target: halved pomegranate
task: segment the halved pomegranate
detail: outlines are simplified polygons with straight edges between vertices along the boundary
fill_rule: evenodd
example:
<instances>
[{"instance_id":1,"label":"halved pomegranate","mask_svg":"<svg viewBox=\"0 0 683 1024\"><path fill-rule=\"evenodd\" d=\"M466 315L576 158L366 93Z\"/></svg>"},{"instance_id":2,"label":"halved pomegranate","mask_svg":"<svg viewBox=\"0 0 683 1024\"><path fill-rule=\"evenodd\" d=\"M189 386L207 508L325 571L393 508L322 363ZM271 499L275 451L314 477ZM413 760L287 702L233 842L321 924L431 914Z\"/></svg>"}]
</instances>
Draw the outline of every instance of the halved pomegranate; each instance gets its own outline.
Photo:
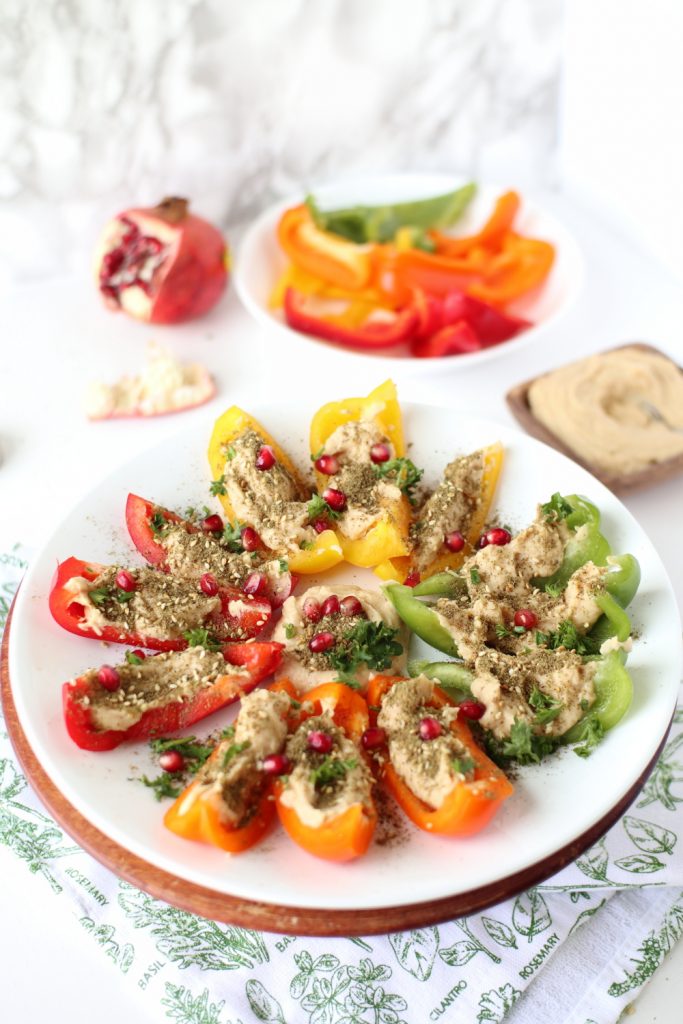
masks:
<instances>
[{"instance_id":1,"label":"halved pomegranate","mask_svg":"<svg viewBox=\"0 0 683 1024\"><path fill-rule=\"evenodd\" d=\"M201 316L213 307L224 290L228 280L226 243L219 231L206 221L189 213L187 200L171 196L152 209L129 209L107 224L97 247L95 262L98 285L106 303L111 309L121 309L135 318L154 323L176 323Z\"/></svg>"}]
</instances>

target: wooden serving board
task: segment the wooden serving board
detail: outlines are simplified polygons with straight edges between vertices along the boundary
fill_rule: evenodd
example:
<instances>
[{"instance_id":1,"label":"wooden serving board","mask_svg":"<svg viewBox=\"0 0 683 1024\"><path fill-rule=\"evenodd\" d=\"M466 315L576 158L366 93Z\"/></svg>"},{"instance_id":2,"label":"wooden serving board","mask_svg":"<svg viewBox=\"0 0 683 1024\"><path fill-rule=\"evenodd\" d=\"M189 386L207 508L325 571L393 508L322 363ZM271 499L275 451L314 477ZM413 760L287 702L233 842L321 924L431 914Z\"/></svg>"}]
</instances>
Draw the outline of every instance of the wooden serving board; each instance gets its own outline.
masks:
<instances>
[{"instance_id":1,"label":"wooden serving board","mask_svg":"<svg viewBox=\"0 0 683 1024\"><path fill-rule=\"evenodd\" d=\"M620 802L592 827L571 843L521 872L503 878L489 885L434 901L386 907L345 910L321 908L301 908L264 903L231 896L192 883L158 868L122 847L92 825L62 794L46 773L28 741L18 717L12 694L9 665L12 608L8 617L0 653L0 691L7 730L22 770L46 808L63 829L88 853L118 876L162 901L211 920L267 932L306 936L339 937L380 934L437 924L483 910L538 884L573 861L592 845L620 818L637 796L654 766L665 743L666 733L646 769Z\"/></svg>"},{"instance_id":2,"label":"wooden serving board","mask_svg":"<svg viewBox=\"0 0 683 1024\"><path fill-rule=\"evenodd\" d=\"M617 494L653 485L683 472L683 454L668 459L662 462L653 464L639 471L628 474L611 473L593 463L582 458L568 446L555 434L536 418L529 405L528 396L530 388L540 376L514 386L506 395L506 401L511 411L526 432L559 451L586 469L605 484L611 490ZM683 368L674 363L667 355L649 344L636 342L614 347L606 351L614 351L624 348L634 348L653 353L669 360L683 375Z\"/></svg>"}]
</instances>

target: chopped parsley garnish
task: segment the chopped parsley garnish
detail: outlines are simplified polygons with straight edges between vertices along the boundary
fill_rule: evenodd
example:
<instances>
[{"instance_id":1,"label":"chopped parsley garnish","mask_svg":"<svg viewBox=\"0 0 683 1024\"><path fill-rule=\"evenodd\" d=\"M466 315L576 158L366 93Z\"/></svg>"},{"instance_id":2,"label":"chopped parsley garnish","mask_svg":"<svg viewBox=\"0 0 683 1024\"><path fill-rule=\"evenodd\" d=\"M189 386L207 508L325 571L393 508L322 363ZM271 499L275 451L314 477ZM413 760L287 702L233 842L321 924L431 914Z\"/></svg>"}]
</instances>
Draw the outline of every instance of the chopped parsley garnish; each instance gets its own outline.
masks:
<instances>
[{"instance_id":1,"label":"chopped parsley garnish","mask_svg":"<svg viewBox=\"0 0 683 1024\"><path fill-rule=\"evenodd\" d=\"M541 505L541 511L546 521L551 522L557 522L565 519L574 511L571 505L559 492L555 492L549 501Z\"/></svg>"},{"instance_id":2,"label":"chopped parsley garnish","mask_svg":"<svg viewBox=\"0 0 683 1024\"><path fill-rule=\"evenodd\" d=\"M355 768L358 762L354 759L347 761L330 757L326 757L318 766L313 769L310 776L310 780L316 790L320 790L344 778L348 772Z\"/></svg>"},{"instance_id":3,"label":"chopped parsley garnish","mask_svg":"<svg viewBox=\"0 0 683 1024\"><path fill-rule=\"evenodd\" d=\"M495 627L495 632L498 639L502 639L507 638L513 636L512 631L502 623L498 623Z\"/></svg>"},{"instance_id":4,"label":"chopped parsley garnish","mask_svg":"<svg viewBox=\"0 0 683 1024\"><path fill-rule=\"evenodd\" d=\"M151 530L155 536L159 536L163 534L169 525L166 519L160 511L154 512L149 521Z\"/></svg>"},{"instance_id":5,"label":"chopped parsley garnish","mask_svg":"<svg viewBox=\"0 0 683 1024\"><path fill-rule=\"evenodd\" d=\"M183 633L183 637L187 640L189 647L203 647L209 651L217 651L221 649L222 645L210 632L207 628L201 627L188 630Z\"/></svg>"},{"instance_id":6,"label":"chopped parsley garnish","mask_svg":"<svg viewBox=\"0 0 683 1024\"><path fill-rule=\"evenodd\" d=\"M88 596L90 600L95 606L99 606L111 599L111 591L105 587L98 588L94 588L88 591Z\"/></svg>"},{"instance_id":7,"label":"chopped parsley garnish","mask_svg":"<svg viewBox=\"0 0 683 1024\"><path fill-rule=\"evenodd\" d=\"M279 571L281 575L287 572L289 568L287 560L283 558L279 558L278 561Z\"/></svg>"},{"instance_id":8,"label":"chopped parsley garnish","mask_svg":"<svg viewBox=\"0 0 683 1024\"><path fill-rule=\"evenodd\" d=\"M225 485L225 478L222 474L218 479L212 481L210 485L210 492L213 496L226 495L227 491Z\"/></svg>"},{"instance_id":9,"label":"chopped parsley garnish","mask_svg":"<svg viewBox=\"0 0 683 1024\"><path fill-rule=\"evenodd\" d=\"M349 672L340 671L337 678L333 682L345 685L353 690L361 690L361 685L356 678L354 673Z\"/></svg>"},{"instance_id":10,"label":"chopped parsley garnish","mask_svg":"<svg viewBox=\"0 0 683 1024\"><path fill-rule=\"evenodd\" d=\"M151 780L144 774L139 780L142 784L153 790L156 800L160 801L166 798L176 799L180 794L184 787L184 772L179 772L175 773L163 772Z\"/></svg>"},{"instance_id":11,"label":"chopped parsley garnish","mask_svg":"<svg viewBox=\"0 0 683 1024\"><path fill-rule=\"evenodd\" d=\"M553 752L559 742L557 738L535 734L532 730L530 723L519 719L515 719L508 738L503 740L498 740L490 734L486 736L486 744L489 754L496 763L503 764L510 761L515 761L522 765L540 762L542 758Z\"/></svg>"},{"instance_id":12,"label":"chopped parsley garnish","mask_svg":"<svg viewBox=\"0 0 683 1024\"><path fill-rule=\"evenodd\" d=\"M195 774L213 752L214 745L203 743L193 736L182 738L157 738L150 741L150 749L158 756L168 751L176 751L184 758L185 766L180 772L162 772L156 777L151 779L144 775L138 780L144 785L153 790L157 801L167 798L175 799L179 796L186 784L189 777Z\"/></svg>"},{"instance_id":13,"label":"chopped parsley garnish","mask_svg":"<svg viewBox=\"0 0 683 1024\"><path fill-rule=\"evenodd\" d=\"M562 647L568 650L574 650L581 656L593 655L599 653L600 643L586 635L580 634L571 620L564 620L555 631L543 632L538 630L534 633L537 646L544 646L552 651Z\"/></svg>"},{"instance_id":14,"label":"chopped parsley garnish","mask_svg":"<svg viewBox=\"0 0 683 1024\"><path fill-rule=\"evenodd\" d=\"M225 524L221 538L221 544L226 547L230 551L234 553L240 553L244 551L244 547L242 541L242 524L237 520L234 524L229 522Z\"/></svg>"},{"instance_id":15,"label":"chopped parsley garnish","mask_svg":"<svg viewBox=\"0 0 683 1024\"><path fill-rule=\"evenodd\" d=\"M536 711L535 720L535 724L540 725L545 725L553 721L560 714L564 707L563 703L553 698L549 695L540 690L537 686L534 686L528 699L528 703Z\"/></svg>"},{"instance_id":16,"label":"chopped parsley garnish","mask_svg":"<svg viewBox=\"0 0 683 1024\"><path fill-rule=\"evenodd\" d=\"M597 718L589 718L585 723L581 745L574 747L574 753L581 757L585 758L589 756L605 735L605 729Z\"/></svg>"},{"instance_id":17,"label":"chopped parsley garnish","mask_svg":"<svg viewBox=\"0 0 683 1024\"><path fill-rule=\"evenodd\" d=\"M310 459L314 462L318 460L324 453L324 445L315 453L310 455Z\"/></svg>"},{"instance_id":18,"label":"chopped parsley garnish","mask_svg":"<svg viewBox=\"0 0 683 1024\"><path fill-rule=\"evenodd\" d=\"M311 550L315 547L314 542L306 540L304 540L299 543L299 548L302 550Z\"/></svg>"},{"instance_id":19,"label":"chopped parsley garnish","mask_svg":"<svg viewBox=\"0 0 683 1024\"><path fill-rule=\"evenodd\" d=\"M134 597L135 591L126 591L120 588L117 588L113 595L118 602L122 604L130 601Z\"/></svg>"},{"instance_id":20,"label":"chopped parsley garnish","mask_svg":"<svg viewBox=\"0 0 683 1024\"><path fill-rule=\"evenodd\" d=\"M545 586L545 591L550 597L557 598L563 593L564 588L561 583L555 582L557 583L550 583Z\"/></svg>"},{"instance_id":21,"label":"chopped parsley garnish","mask_svg":"<svg viewBox=\"0 0 683 1024\"><path fill-rule=\"evenodd\" d=\"M214 749L214 745L202 742L192 735L184 738L157 738L150 740L150 748L157 756L171 750L176 751L188 762L197 762L193 770L196 771L208 758Z\"/></svg>"},{"instance_id":22,"label":"chopped parsley garnish","mask_svg":"<svg viewBox=\"0 0 683 1024\"><path fill-rule=\"evenodd\" d=\"M308 503L308 516L310 520L322 518L335 520L339 518L341 514L339 511L332 509L328 503L324 501L320 495L314 495Z\"/></svg>"},{"instance_id":23,"label":"chopped parsley garnish","mask_svg":"<svg viewBox=\"0 0 683 1024\"><path fill-rule=\"evenodd\" d=\"M227 445L223 448L226 459L231 462L236 456L236 452L235 448L231 445Z\"/></svg>"},{"instance_id":24,"label":"chopped parsley garnish","mask_svg":"<svg viewBox=\"0 0 683 1024\"><path fill-rule=\"evenodd\" d=\"M296 627L291 623L286 623L284 629L285 637L288 639L292 639L296 634Z\"/></svg>"},{"instance_id":25,"label":"chopped parsley garnish","mask_svg":"<svg viewBox=\"0 0 683 1024\"><path fill-rule=\"evenodd\" d=\"M475 760L468 756L456 757L451 760L451 765L455 773L464 775L466 776L474 771L475 767Z\"/></svg>"},{"instance_id":26,"label":"chopped parsley garnish","mask_svg":"<svg viewBox=\"0 0 683 1024\"><path fill-rule=\"evenodd\" d=\"M125 659L128 664L136 666L142 664L143 660L142 658L131 651L127 651L125 655Z\"/></svg>"},{"instance_id":27,"label":"chopped parsley garnish","mask_svg":"<svg viewBox=\"0 0 683 1024\"><path fill-rule=\"evenodd\" d=\"M245 742L231 744L225 752L223 756L222 767L226 768L236 756L248 749L251 745L249 741L243 741Z\"/></svg>"},{"instance_id":28,"label":"chopped parsley garnish","mask_svg":"<svg viewBox=\"0 0 683 1024\"><path fill-rule=\"evenodd\" d=\"M389 478L404 493L411 503L415 503L414 491L422 477L424 471L420 469L408 458L399 457L382 463L373 463L372 468L378 478Z\"/></svg>"},{"instance_id":29,"label":"chopped parsley garnish","mask_svg":"<svg viewBox=\"0 0 683 1024\"><path fill-rule=\"evenodd\" d=\"M188 506L185 510L184 514L186 519L188 519L192 521L196 518L197 514L196 508L193 506Z\"/></svg>"},{"instance_id":30,"label":"chopped parsley garnish","mask_svg":"<svg viewBox=\"0 0 683 1024\"><path fill-rule=\"evenodd\" d=\"M341 640L328 656L330 665L341 673L351 673L363 663L372 669L382 671L389 668L394 657L403 653L403 646L396 639L399 631L388 626L383 622L372 622L362 618L350 631L346 632Z\"/></svg>"},{"instance_id":31,"label":"chopped parsley garnish","mask_svg":"<svg viewBox=\"0 0 683 1024\"><path fill-rule=\"evenodd\" d=\"M476 568L472 568L470 571L470 579L473 584L480 584L481 580L480 574Z\"/></svg>"}]
</instances>

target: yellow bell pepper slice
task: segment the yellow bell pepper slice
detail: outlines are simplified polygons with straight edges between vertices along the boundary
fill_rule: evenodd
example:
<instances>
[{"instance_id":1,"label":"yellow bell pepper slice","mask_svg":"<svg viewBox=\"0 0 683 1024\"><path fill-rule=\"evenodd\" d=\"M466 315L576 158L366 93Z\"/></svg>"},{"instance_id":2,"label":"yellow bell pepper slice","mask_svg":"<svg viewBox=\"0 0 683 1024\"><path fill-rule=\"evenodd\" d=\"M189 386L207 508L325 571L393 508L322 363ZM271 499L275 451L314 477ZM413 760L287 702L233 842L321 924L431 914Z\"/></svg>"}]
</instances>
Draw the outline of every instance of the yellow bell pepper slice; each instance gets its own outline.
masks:
<instances>
[{"instance_id":1,"label":"yellow bell pepper slice","mask_svg":"<svg viewBox=\"0 0 683 1024\"><path fill-rule=\"evenodd\" d=\"M457 570L475 546L483 530L491 505L503 463L504 451L502 444L496 443L484 449L484 465L481 498L468 529L464 533L466 544L461 552L451 552L444 546L442 551L421 574L421 578L425 579L447 569ZM408 558L390 558L375 567L374 572L383 580L391 580L402 582L413 572L412 559Z\"/></svg>"},{"instance_id":2,"label":"yellow bell pepper slice","mask_svg":"<svg viewBox=\"0 0 683 1024\"><path fill-rule=\"evenodd\" d=\"M232 441L248 428L262 437L264 443L271 446L277 459L294 478L304 501L310 491L292 460L258 421L237 406L232 406L216 420L209 443L208 457L213 479L217 479L223 474L226 461L226 449ZM343 560L343 554L339 539L333 530L326 530L316 536L311 548L283 552L286 556L291 572L303 574L317 574L325 571ZM230 521L236 518L228 495L220 495L219 499Z\"/></svg>"},{"instance_id":3,"label":"yellow bell pepper slice","mask_svg":"<svg viewBox=\"0 0 683 1024\"><path fill-rule=\"evenodd\" d=\"M405 456L405 445L400 408L394 383L388 380L373 390L367 397L351 398L325 404L314 416L311 424L310 443L312 455L317 454L324 446L328 438L344 423L363 419L374 421L393 446L397 457ZM408 554L410 549L408 536L411 518L410 506L406 498L402 497L387 507L385 517L369 529L365 536L355 539L347 538L339 531L340 540L345 560L354 565L362 567L372 567L388 559L401 557ZM321 492L329 483L329 478L317 472L318 487Z\"/></svg>"}]
</instances>

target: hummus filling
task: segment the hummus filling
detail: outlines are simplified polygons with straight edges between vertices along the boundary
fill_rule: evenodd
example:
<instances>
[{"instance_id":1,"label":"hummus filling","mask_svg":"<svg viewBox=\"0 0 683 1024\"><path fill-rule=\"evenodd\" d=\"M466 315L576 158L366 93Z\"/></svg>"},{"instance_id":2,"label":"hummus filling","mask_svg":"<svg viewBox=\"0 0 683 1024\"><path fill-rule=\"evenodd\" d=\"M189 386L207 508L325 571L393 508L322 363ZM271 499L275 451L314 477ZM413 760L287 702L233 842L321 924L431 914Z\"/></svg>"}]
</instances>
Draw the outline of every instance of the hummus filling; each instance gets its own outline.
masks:
<instances>
[{"instance_id":1,"label":"hummus filling","mask_svg":"<svg viewBox=\"0 0 683 1024\"><path fill-rule=\"evenodd\" d=\"M357 804L371 808L372 775L357 747L333 721L331 715L327 713L307 719L287 741L286 753L293 766L280 799L285 806L294 810L304 825L318 828ZM326 754L317 753L308 746L308 734L313 731L321 731L333 740L332 750Z\"/></svg>"},{"instance_id":2,"label":"hummus filling","mask_svg":"<svg viewBox=\"0 0 683 1024\"><path fill-rule=\"evenodd\" d=\"M170 572L175 578L192 581L198 580L206 573L211 573L222 586L241 587L248 575L256 569L269 575L279 574L280 570L277 561L264 561L258 552L248 552L236 553L230 551L217 539L210 534L203 532L189 532L183 526L171 524L164 528L162 541L167 555L167 562Z\"/></svg>"},{"instance_id":3,"label":"hummus filling","mask_svg":"<svg viewBox=\"0 0 683 1024\"><path fill-rule=\"evenodd\" d=\"M582 459L612 473L634 473L683 453L683 434L675 432L683 427L683 375L675 364L663 355L633 347L627 347L587 357L540 377L530 386L527 402L536 418ZM647 403L659 411L662 419L654 417Z\"/></svg>"},{"instance_id":4,"label":"hummus filling","mask_svg":"<svg viewBox=\"0 0 683 1024\"><path fill-rule=\"evenodd\" d=\"M456 529L466 536L481 499L484 465L483 451L477 452L454 459L446 468L441 482L422 507L412 530L413 550L413 564L416 571L423 572L443 550L445 536Z\"/></svg>"}]
</instances>

